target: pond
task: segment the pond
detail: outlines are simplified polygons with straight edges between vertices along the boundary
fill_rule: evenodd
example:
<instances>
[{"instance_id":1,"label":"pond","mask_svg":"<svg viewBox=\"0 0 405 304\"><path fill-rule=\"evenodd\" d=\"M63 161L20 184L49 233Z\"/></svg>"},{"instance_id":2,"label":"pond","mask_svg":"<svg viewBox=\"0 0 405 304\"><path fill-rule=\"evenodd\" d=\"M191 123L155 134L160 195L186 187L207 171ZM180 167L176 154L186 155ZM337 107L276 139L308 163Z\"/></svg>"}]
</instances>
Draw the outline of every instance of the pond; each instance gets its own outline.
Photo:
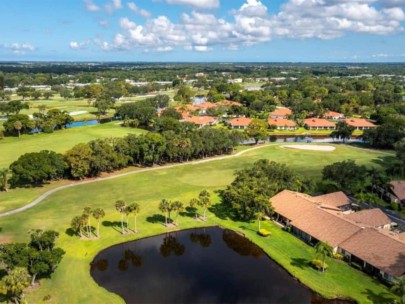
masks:
<instances>
[{"instance_id":1,"label":"pond","mask_svg":"<svg viewBox=\"0 0 405 304\"><path fill-rule=\"evenodd\" d=\"M106 289L119 295L128 303L311 303L350 303L342 301L326 301L293 278L281 267L273 261L257 246L242 236L232 231L215 227L211 228L189 230L162 235L117 245L104 250L99 253L91 264L91 275L98 284Z\"/></svg>"}]
</instances>

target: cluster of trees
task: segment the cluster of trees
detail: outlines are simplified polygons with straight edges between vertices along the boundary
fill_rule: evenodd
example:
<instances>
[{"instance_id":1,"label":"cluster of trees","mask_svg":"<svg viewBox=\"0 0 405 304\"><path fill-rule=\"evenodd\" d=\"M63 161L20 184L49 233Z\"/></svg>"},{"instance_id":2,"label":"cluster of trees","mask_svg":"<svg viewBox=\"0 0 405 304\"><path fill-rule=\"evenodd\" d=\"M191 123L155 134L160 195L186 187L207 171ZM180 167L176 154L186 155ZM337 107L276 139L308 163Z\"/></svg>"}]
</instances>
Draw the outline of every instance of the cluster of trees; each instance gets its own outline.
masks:
<instances>
[{"instance_id":1,"label":"cluster of trees","mask_svg":"<svg viewBox=\"0 0 405 304\"><path fill-rule=\"evenodd\" d=\"M7 300L11 300L17 303L24 303L24 289L30 285L34 285L37 278L48 278L56 269L65 253L63 249L54 246L59 233L49 230L35 230L30 233L30 243L12 243L0 245L0 261L6 272L0 282L0 292Z\"/></svg>"},{"instance_id":2,"label":"cluster of trees","mask_svg":"<svg viewBox=\"0 0 405 304\"><path fill-rule=\"evenodd\" d=\"M1 102L0 105L0 113L6 114L7 116L11 114L19 114L20 111L24 109L29 109L29 104L18 100L12 100L14 101L5 102Z\"/></svg>"},{"instance_id":3,"label":"cluster of trees","mask_svg":"<svg viewBox=\"0 0 405 304\"><path fill-rule=\"evenodd\" d=\"M159 210L163 213L164 213L165 220L165 224L166 226L170 225L174 225L177 226L178 224L178 216L180 212L184 209L184 204L180 201L171 201L166 199L162 199L159 205ZM171 213L175 211L176 215L174 221L171 218Z\"/></svg>"},{"instance_id":4,"label":"cluster of trees","mask_svg":"<svg viewBox=\"0 0 405 304\"><path fill-rule=\"evenodd\" d=\"M313 186L310 180L298 175L286 165L263 159L256 162L250 167L236 172L235 180L224 190L221 193L223 204L230 208L235 217L244 220L250 220L256 218L260 219L266 214L271 215L273 211L269 198L282 190L287 189L302 192L309 192Z\"/></svg>"},{"instance_id":5,"label":"cluster of trees","mask_svg":"<svg viewBox=\"0 0 405 304\"><path fill-rule=\"evenodd\" d=\"M138 234L137 223L137 217L140 211L140 205L137 203L133 203L128 205L124 200L117 200L115 204L115 208L121 215L121 224L122 234L128 233L130 229L129 228L129 215L132 213L134 216L134 228L133 232ZM124 214L125 216L125 221L126 225L124 225Z\"/></svg>"},{"instance_id":6,"label":"cluster of trees","mask_svg":"<svg viewBox=\"0 0 405 304\"><path fill-rule=\"evenodd\" d=\"M236 132L230 132L224 129L202 128L189 130L184 133L177 134L172 131L166 131L162 133L149 133L137 136L133 134L123 138L96 139L86 144L82 143L75 146L63 155L50 151L44 151L24 154L10 165L11 177L10 182L12 186L40 185L45 182L65 177L69 178L80 179L87 177L96 176L103 172L110 172L131 165L152 166L156 164L163 164L169 162L187 161L191 159L198 159L232 152L240 141L240 134Z\"/></svg>"},{"instance_id":7,"label":"cluster of trees","mask_svg":"<svg viewBox=\"0 0 405 304\"><path fill-rule=\"evenodd\" d=\"M82 238L93 238L94 234L98 239L100 236L100 224L101 220L105 217L105 212L102 208L98 208L92 209L89 207L85 207L83 210L82 215L74 217L71 222L71 229L78 235ZM97 227L96 232L91 224L91 220L92 216L97 222Z\"/></svg>"},{"instance_id":8,"label":"cluster of trees","mask_svg":"<svg viewBox=\"0 0 405 304\"><path fill-rule=\"evenodd\" d=\"M67 125L72 123L75 120L65 111L61 111L58 109L51 109L45 114L46 107L42 106L40 108L40 112L33 114L34 119L30 119L28 115L20 114L10 115L3 125L6 135L16 135L20 136L22 132L23 133L27 133L34 130L38 132L52 133L56 130L64 129Z\"/></svg>"}]
</instances>

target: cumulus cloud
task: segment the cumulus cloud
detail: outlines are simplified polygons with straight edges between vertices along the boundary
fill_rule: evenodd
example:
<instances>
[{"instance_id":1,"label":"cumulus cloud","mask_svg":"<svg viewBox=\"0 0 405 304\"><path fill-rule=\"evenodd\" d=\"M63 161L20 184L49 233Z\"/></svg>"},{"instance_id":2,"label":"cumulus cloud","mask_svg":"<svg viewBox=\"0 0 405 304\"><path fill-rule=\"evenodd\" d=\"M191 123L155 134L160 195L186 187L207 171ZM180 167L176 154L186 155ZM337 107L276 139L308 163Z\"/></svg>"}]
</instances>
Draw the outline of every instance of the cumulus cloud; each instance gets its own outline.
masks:
<instances>
[{"instance_id":1,"label":"cumulus cloud","mask_svg":"<svg viewBox=\"0 0 405 304\"><path fill-rule=\"evenodd\" d=\"M230 21L212 14L198 9L218 6L220 1L174 0L164 0L169 3L176 4L186 4L195 6L195 10L191 12L182 14L177 22L172 22L167 16L161 16L151 19L139 24L126 17L120 19L119 24L121 30L108 42L97 40L95 43L105 50L129 50L138 48L159 51L170 51L177 47L187 50L204 52L219 46L233 51L244 45L252 45L269 41L275 37L298 39L333 39L350 32L378 35L385 35L403 31L401 23L405 20L405 15L403 9L397 5L405 0L359 0L289 0L281 6L279 13L269 13L268 8L259 0L247 0L240 8L230 11ZM140 14L140 9L132 2L128 2L128 8L136 13Z\"/></svg>"},{"instance_id":2,"label":"cumulus cloud","mask_svg":"<svg viewBox=\"0 0 405 304\"><path fill-rule=\"evenodd\" d=\"M5 48L10 50L15 54L24 54L28 52L32 52L35 51L35 47L29 43L14 43L7 45L9 44L4 45Z\"/></svg>"},{"instance_id":3,"label":"cumulus cloud","mask_svg":"<svg viewBox=\"0 0 405 304\"><path fill-rule=\"evenodd\" d=\"M93 12L99 11L100 9L100 7L95 4L94 4L92 0L84 0L85 5L87 10Z\"/></svg>"},{"instance_id":4,"label":"cumulus cloud","mask_svg":"<svg viewBox=\"0 0 405 304\"><path fill-rule=\"evenodd\" d=\"M90 42L91 41L76 42L78 41L72 41L69 43L69 47L73 50L81 50L86 49Z\"/></svg>"},{"instance_id":5,"label":"cumulus cloud","mask_svg":"<svg viewBox=\"0 0 405 304\"><path fill-rule=\"evenodd\" d=\"M134 2L128 2L127 5L130 10L139 15L145 18L149 18L151 17L151 13L148 11L144 9L139 8Z\"/></svg>"},{"instance_id":6,"label":"cumulus cloud","mask_svg":"<svg viewBox=\"0 0 405 304\"><path fill-rule=\"evenodd\" d=\"M166 0L167 3L172 4L187 5L199 8L207 9L216 8L220 6L219 0Z\"/></svg>"}]
</instances>

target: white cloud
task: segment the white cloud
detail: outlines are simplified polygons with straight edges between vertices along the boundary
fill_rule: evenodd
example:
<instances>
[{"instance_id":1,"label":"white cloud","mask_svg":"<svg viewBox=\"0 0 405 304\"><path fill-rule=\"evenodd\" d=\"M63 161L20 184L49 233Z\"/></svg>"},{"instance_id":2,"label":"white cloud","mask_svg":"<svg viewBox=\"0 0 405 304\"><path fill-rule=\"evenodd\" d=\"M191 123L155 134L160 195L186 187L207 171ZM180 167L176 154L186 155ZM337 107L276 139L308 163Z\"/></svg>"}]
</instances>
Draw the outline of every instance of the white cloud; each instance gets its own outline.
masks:
<instances>
[{"instance_id":1,"label":"white cloud","mask_svg":"<svg viewBox=\"0 0 405 304\"><path fill-rule=\"evenodd\" d=\"M226 20L209 13L196 10L189 13L183 13L178 22L174 23L166 16L159 16L138 24L128 18L121 18L119 24L121 31L115 35L111 42L104 42L99 40L95 43L105 50L122 49L122 50L145 49L156 51L177 48L177 47L192 51L207 51L216 47L220 47L232 50L238 49L244 45L252 45L270 41L275 37L298 39L331 39L342 36L349 32L379 35L385 35L403 31L402 23L405 19L405 15L402 8L394 6L376 6L377 0L289 0L282 5L278 13L269 13L262 0L248 0L238 9L232 10L230 15L232 20ZM193 0L164 0L170 3L194 5L203 8L213 7L220 4L218 0L201 1ZM134 2L128 2L128 8L136 13L140 14L140 10ZM382 0L394 2L400 0Z\"/></svg>"},{"instance_id":2,"label":"white cloud","mask_svg":"<svg viewBox=\"0 0 405 304\"><path fill-rule=\"evenodd\" d=\"M145 18L149 18L151 17L151 13L149 11L142 9L141 9L133 2L128 2L127 5L130 10L141 16Z\"/></svg>"},{"instance_id":3,"label":"white cloud","mask_svg":"<svg viewBox=\"0 0 405 304\"><path fill-rule=\"evenodd\" d=\"M84 2L86 6L86 8L88 11L95 12L100 10L100 7L95 4L94 4L92 0L84 0Z\"/></svg>"},{"instance_id":4,"label":"white cloud","mask_svg":"<svg viewBox=\"0 0 405 304\"><path fill-rule=\"evenodd\" d=\"M111 14L116 10L118 10L122 8L122 4L121 0L111 0L113 1L104 5L105 9L107 12L107 13Z\"/></svg>"},{"instance_id":5,"label":"white cloud","mask_svg":"<svg viewBox=\"0 0 405 304\"><path fill-rule=\"evenodd\" d=\"M9 45L4 45L5 48L10 50L15 54L24 54L28 52L32 52L35 51L35 47L29 43L13 43Z\"/></svg>"},{"instance_id":6,"label":"white cloud","mask_svg":"<svg viewBox=\"0 0 405 304\"><path fill-rule=\"evenodd\" d=\"M79 42L75 41L71 41L69 44L69 47L73 50L81 50L86 49L90 42L88 41Z\"/></svg>"},{"instance_id":7,"label":"white cloud","mask_svg":"<svg viewBox=\"0 0 405 304\"><path fill-rule=\"evenodd\" d=\"M219 0L166 0L167 3L172 4L187 5L199 8L208 9L214 8L218 8L220 5Z\"/></svg>"}]
</instances>

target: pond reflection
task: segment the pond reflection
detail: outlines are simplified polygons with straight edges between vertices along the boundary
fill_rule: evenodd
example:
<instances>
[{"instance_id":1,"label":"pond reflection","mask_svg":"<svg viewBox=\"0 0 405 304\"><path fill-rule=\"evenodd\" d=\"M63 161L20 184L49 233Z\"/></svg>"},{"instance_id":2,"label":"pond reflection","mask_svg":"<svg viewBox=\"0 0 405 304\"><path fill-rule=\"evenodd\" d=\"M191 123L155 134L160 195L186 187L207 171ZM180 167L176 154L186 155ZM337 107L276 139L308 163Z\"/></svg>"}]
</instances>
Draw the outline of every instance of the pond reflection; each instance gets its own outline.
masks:
<instances>
[{"instance_id":1,"label":"pond reflection","mask_svg":"<svg viewBox=\"0 0 405 304\"><path fill-rule=\"evenodd\" d=\"M315 297L311 291L292 277L283 269L274 262L257 246L235 232L218 228L198 229L167 234L118 245L104 250L97 255L91 265L91 275L98 284L122 297L126 303L258 303L303 303L324 303L320 297Z\"/></svg>"}]
</instances>

